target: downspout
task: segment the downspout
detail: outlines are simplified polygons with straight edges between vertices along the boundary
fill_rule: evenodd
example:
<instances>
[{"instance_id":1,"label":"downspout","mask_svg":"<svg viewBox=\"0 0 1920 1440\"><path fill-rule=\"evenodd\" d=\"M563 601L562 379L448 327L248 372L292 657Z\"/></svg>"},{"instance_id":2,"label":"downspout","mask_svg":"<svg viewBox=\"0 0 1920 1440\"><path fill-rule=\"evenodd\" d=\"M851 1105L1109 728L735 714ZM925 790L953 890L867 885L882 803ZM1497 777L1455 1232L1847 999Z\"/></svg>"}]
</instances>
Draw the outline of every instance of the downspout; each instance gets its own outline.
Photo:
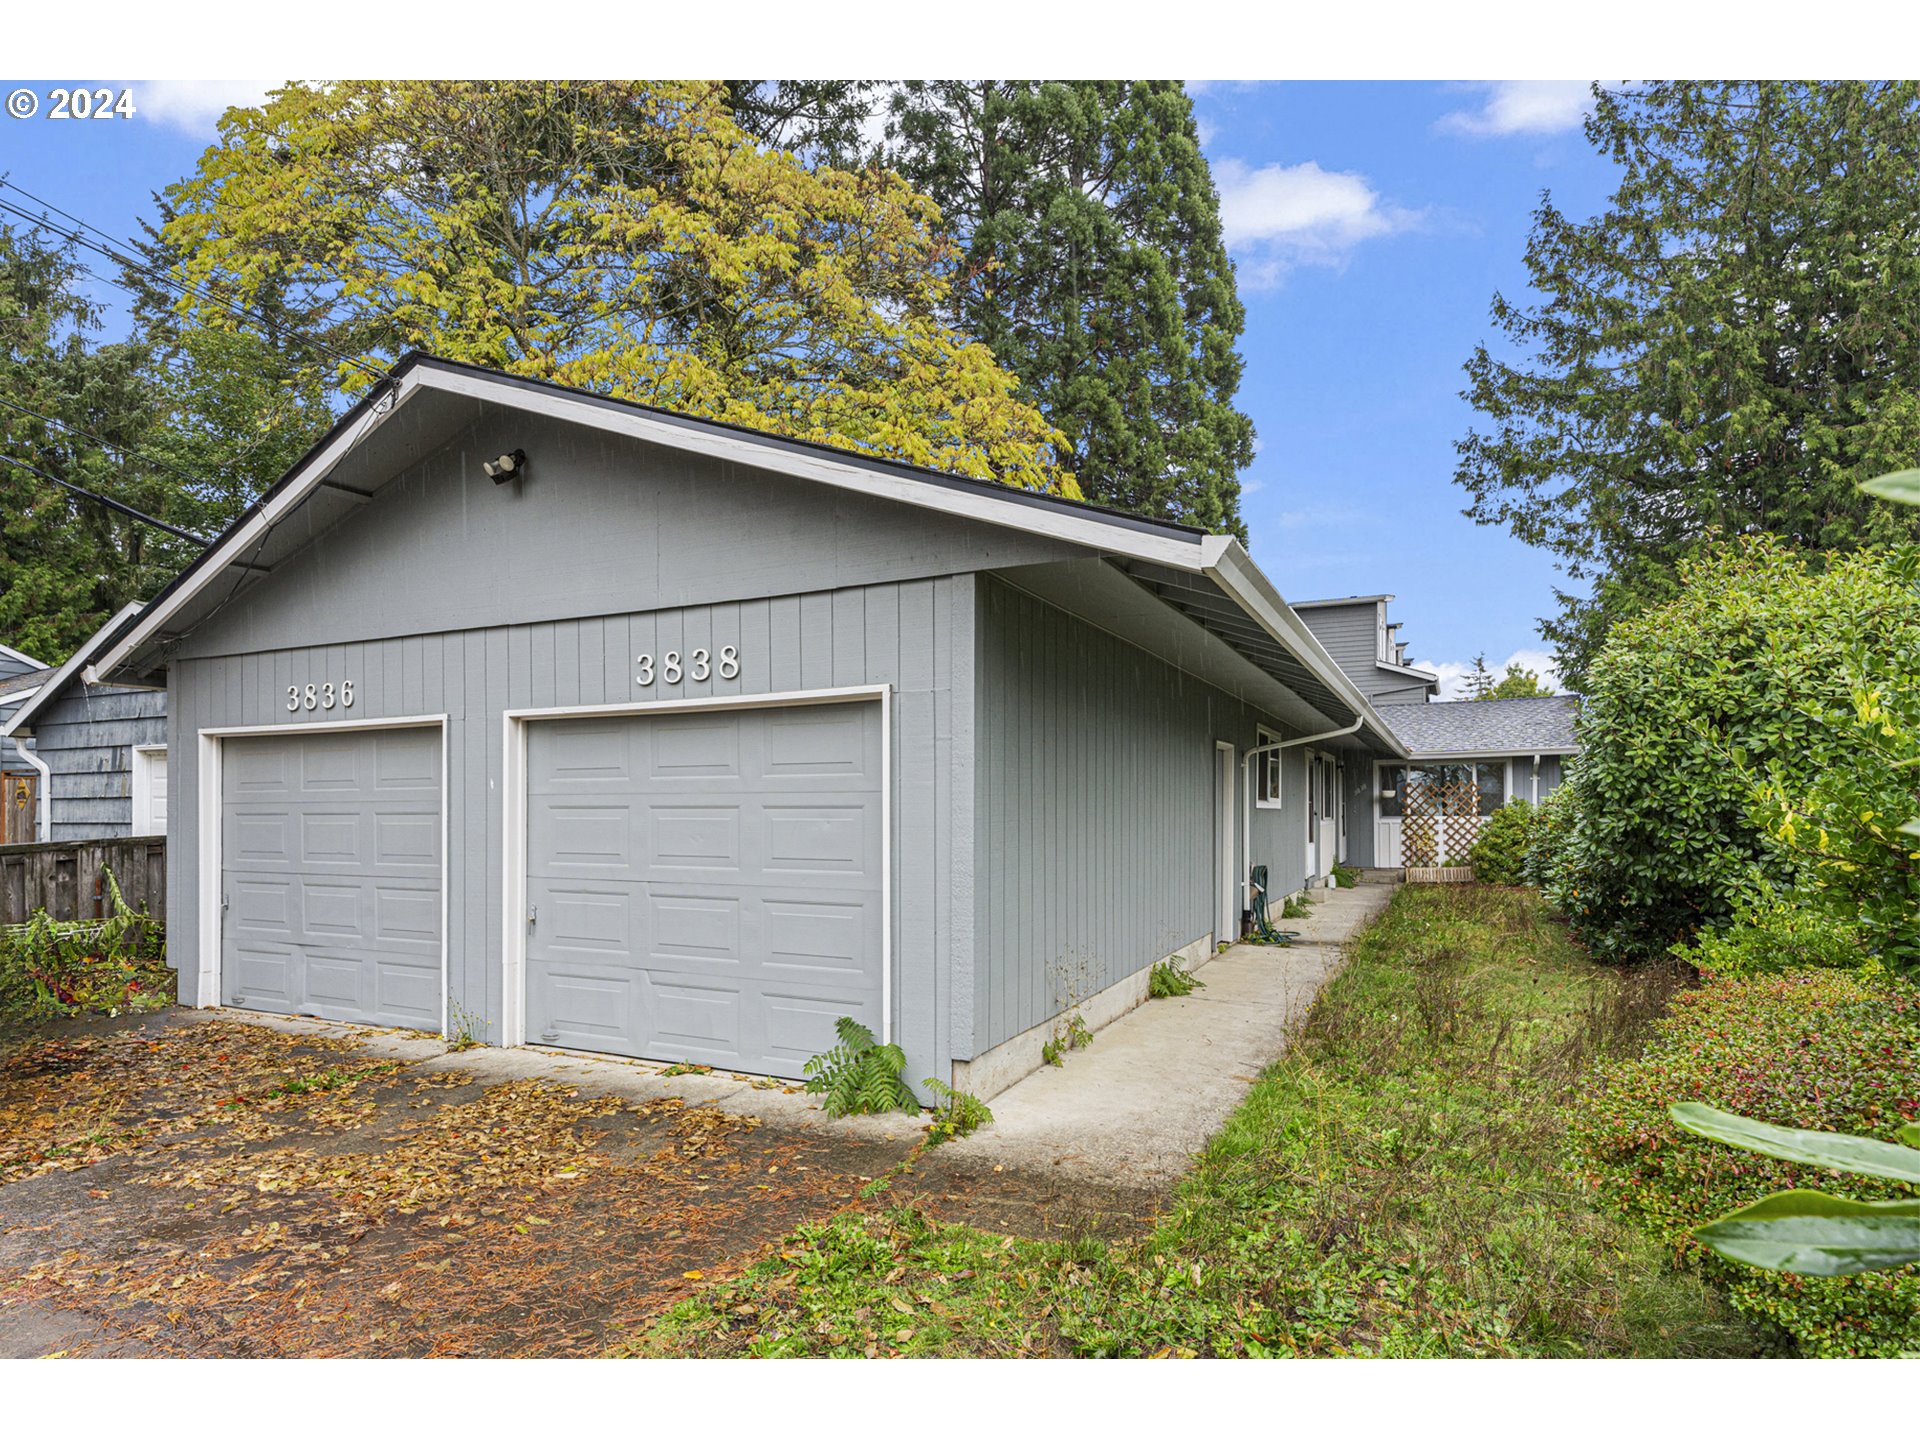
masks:
<instances>
[{"instance_id":1,"label":"downspout","mask_svg":"<svg viewBox=\"0 0 1920 1440\"><path fill-rule=\"evenodd\" d=\"M1531 802L1536 808L1539 802L1538 783L1541 755L1537 753L1532 757L1531 780Z\"/></svg>"},{"instance_id":2,"label":"downspout","mask_svg":"<svg viewBox=\"0 0 1920 1440\"><path fill-rule=\"evenodd\" d=\"M49 801L50 797L50 766L33 751L29 751L18 735L12 735L15 750L38 772L40 779L37 788L35 826L37 840L43 844L49 839L50 827Z\"/></svg>"},{"instance_id":3,"label":"downspout","mask_svg":"<svg viewBox=\"0 0 1920 1440\"><path fill-rule=\"evenodd\" d=\"M1243 758L1242 857L1240 894L1242 898L1241 908L1243 912L1250 906L1251 833L1251 815L1253 807L1253 776L1252 765L1255 758L1294 747L1343 737L1357 732L1366 721L1362 715L1349 725L1335 730L1256 746L1247 750Z\"/></svg>"}]
</instances>

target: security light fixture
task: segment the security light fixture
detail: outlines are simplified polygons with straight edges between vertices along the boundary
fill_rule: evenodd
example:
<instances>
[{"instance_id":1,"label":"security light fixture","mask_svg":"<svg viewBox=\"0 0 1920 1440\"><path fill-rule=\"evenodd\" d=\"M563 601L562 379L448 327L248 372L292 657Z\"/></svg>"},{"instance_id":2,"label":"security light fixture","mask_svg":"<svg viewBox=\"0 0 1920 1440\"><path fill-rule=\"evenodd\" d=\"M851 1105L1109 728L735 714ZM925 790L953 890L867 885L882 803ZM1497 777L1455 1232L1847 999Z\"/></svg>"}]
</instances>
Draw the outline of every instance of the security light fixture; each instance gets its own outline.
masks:
<instances>
[{"instance_id":1,"label":"security light fixture","mask_svg":"<svg viewBox=\"0 0 1920 1440\"><path fill-rule=\"evenodd\" d=\"M520 475L528 460L524 450L518 449L482 463L486 475L497 484L504 484Z\"/></svg>"}]
</instances>

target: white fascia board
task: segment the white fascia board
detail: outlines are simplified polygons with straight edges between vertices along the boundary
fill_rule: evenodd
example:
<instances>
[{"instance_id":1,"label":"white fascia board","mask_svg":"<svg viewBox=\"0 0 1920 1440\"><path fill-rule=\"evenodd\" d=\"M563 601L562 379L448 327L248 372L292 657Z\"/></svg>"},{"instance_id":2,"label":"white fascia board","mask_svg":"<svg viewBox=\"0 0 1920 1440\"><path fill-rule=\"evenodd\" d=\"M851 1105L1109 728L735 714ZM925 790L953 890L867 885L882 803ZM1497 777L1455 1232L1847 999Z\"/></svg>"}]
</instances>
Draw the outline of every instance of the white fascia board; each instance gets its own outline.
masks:
<instances>
[{"instance_id":1,"label":"white fascia board","mask_svg":"<svg viewBox=\"0 0 1920 1440\"><path fill-rule=\"evenodd\" d=\"M1435 685L1439 684L1439 677L1434 673L1407 666L1377 660L1373 663L1380 669L1411 678L1423 680Z\"/></svg>"},{"instance_id":2,"label":"white fascia board","mask_svg":"<svg viewBox=\"0 0 1920 1440\"><path fill-rule=\"evenodd\" d=\"M1543 746L1530 746L1516 749L1484 749L1434 752L1430 751L1408 752L1407 758L1415 762L1432 763L1467 763L1480 760L1511 759L1539 756L1562 757L1579 754L1579 747Z\"/></svg>"},{"instance_id":3,"label":"white fascia board","mask_svg":"<svg viewBox=\"0 0 1920 1440\"><path fill-rule=\"evenodd\" d=\"M911 475L851 463L824 452L797 451L759 443L751 436L679 425L658 416L596 402L595 398L502 383L484 375L437 369L428 364L408 374L422 386L535 413L568 423L856 492L1198 573L1206 536L1159 535L1062 507L1030 505L984 493L951 489Z\"/></svg>"},{"instance_id":4,"label":"white fascia board","mask_svg":"<svg viewBox=\"0 0 1920 1440\"><path fill-rule=\"evenodd\" d=\"M4 656L37 669L47 668L43 662L16 649L0 642L0 656Z\"/></svg>"},{"instance_id":5,"label":"white fascia board","mask_svg":"<svg viewBox=\"0 0 1920 1440\"><path fill-rule=\"evenodd\" d=\"M112 617L33 693L33 698L22 705L0 731L0 738L10 737L18 730L30 730L34 717L63 692L67 684L87 663L90 652L99 642L100 637L110 633L141 608L140 602L130 602ZM92 678L90 672L82 678Z\"/></svg>"},{"instance_id":6,"label":"white fascia board","mask_svg":"<svg viewBox=\"0 0 1920 1440\"><path fill-rule=\"evenodd\" d=\"M138 622L120 641L90 663L87 677L91 682L107 676L158 632L165 622L221 576L230 564L246 557L285 516L298 507L346 455L395 414L420 387L420 372L414 370L395 379L388 400L375 403L372 409L299 467L282 490L249 519L217 542L188 582L146 611Z\"/></svg>"},{"instance_id":7,"label":"white fascia board","mask_svg":"<svg viewBox=\"0 0 1920 1440\"><path fill-rule=\"evenodd\" d=\"M1203 540L1203 572L1270 635L1299 658L1400 757L1409 753L1363 694L1354 685L1234 537L1214 535Z\"/></svg>"}]
</instances>

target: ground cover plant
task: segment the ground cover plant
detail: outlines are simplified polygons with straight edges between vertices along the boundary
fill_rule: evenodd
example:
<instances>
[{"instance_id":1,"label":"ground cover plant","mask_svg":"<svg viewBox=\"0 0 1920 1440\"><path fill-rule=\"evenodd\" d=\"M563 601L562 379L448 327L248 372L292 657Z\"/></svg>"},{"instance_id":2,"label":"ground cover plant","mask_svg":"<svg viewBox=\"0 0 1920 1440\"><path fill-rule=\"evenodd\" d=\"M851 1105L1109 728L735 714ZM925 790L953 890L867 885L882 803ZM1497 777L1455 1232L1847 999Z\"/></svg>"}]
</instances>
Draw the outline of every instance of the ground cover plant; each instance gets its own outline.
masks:
<instances>
[{"instance_id":1,"label":"ground cover plant","mask_svg":"<svg viewBox=\"0 0 1920 1440\"><path fill-rule=\"evenodd\" d=\"M102 919L57 922L43 909L22 924L0 928L0 1047L32 1034L54 1020L88 1014L109 1015L156 1010L173 1002L175 977L165 960L164 932L151 916L128 905L110 871L103 871L109 913Z\"/></svg>"},{"instance_id":2,"label":"ground cover plant","mask_svg":"<svg viewBox=\"0 0 1920 1440\"><path fill-rule=\"evenodd\" d=\"M757 1264L674 1308L623 1343L621 1353L752 1355L1671 1355L1755 1353L1765 1338L1638 1228L1596 1208L1566 1168L1563 1107L1597 1057L1629 1052L1664 999L1670 972L1605 970L1588 963L1530 891L1446 886L1407 888L1360 938L1292 1049L1260 1078L1152 1232L1140 1238L1027 1241L944 1223L887 1196L791 1235Z\"/></svg>"},{"instance_id":3,"label":"ground cover plant","mask_svg":"<svg viewBox=\"0 0 1920 1440\"><path fill-rule=\"evenodd\" d=\"M1605 1204L1642 1224L1682 1256L1693 1257L1740 1311L1783 1331L1802 1353L1825 1356L1891 1356L1920 1350L1920 1272L1909 1269L1826 1278L1784 1274L1726 1262L1701 1250L1690 1231L1777 1191L1808 1184L1857 1201L1909 1199L1912 1192L1891 1181L1823 1173L1684 1133L1673 1122L1668 1107L1694 1101L1769 1124L1895 1140L1901 1127L1920 1116L1920 988L1832 970L1726 979L1677 996L1643 1055L1609 1066L1596 1076L1575 1113L1573 1136L1583 1169Z\"/></svg>"}]
</instances>

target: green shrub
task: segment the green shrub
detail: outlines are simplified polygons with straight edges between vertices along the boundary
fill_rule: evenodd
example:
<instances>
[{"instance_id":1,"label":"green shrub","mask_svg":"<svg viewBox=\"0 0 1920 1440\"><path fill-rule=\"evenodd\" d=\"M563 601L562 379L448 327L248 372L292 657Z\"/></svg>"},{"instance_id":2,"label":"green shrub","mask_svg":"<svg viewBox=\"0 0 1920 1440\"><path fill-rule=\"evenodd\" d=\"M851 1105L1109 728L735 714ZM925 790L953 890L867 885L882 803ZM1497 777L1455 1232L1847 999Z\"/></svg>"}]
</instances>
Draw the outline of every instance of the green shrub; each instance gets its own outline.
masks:
<instances>
[{"instance_id":1,"label":"green shrub","mask_svg":"<svg viewBox=\"0 0 1920 1440\"><path fill-rule=\"evenodd\" d=\"M1358 869L1343 862L1336 862L1330 873L1336 888L1354 888L1359 884L1360 873Z\"/></svg>"},{"instance_id":2,"label":"green shrub","mask_svg":"<svg viewBox=\"0 0 1920 1440\"><path fill-rule=\"evenodd\" d=\"M1525 799L1516 798L1501 806L1482 823L1468 856L1477 882L1498 886L1512 886L1524 883L1524 863L1532 829L1534 809Z\"/></svg>"},{"instance_id":3,"label":"green shrub","mask_svg":"<svg viewBox=\"0 0 1920 1440\"><path fill-rule=\"evenodd\" d=\"M1706 973L1722 979L1794 971L1832 969L1877 971L1880 967L1865 949L1861 934L1854 926L1821 910L1775 897L1744 907L1727 928L1701 933L1693 943L1674 946L1674 955Z\"/></svg>"},{"instance_id":4,"label":"green shrub","mask_svg":"<svg viewBox=\"0 0 1920 1440\"><path fill-rule=\"evenodd\" d=\"M50 1021L89 1013L110 1015L163 1008L173 1000L175 978L165 961L164 932L148 913L129 907L110 871L104 873L111 913L103 920L55 921L42 909L23 924L0 929L0 1044L33 1032Z\"/></svg>"},{"instance_id":5,"label":"green shrub","mask_svg":"<svg viewBox=\"0 0 1920 1440\"><path fill-rule=\"evenodd\" d=\"M1573 784L1578 775L1575 770L1534 808L1525 851L1521 863L1522 882L1538 889L1550 897L1559 889L1567 858L1567 848L1573 825L1577 800Z\"/></svg>"},{"instance_id":6,"label":"green shrub","mask_svg":"<svg viewBox=\"0 0 1920 1440\"><path fill-rule=\"evenodd\" d=\"M906 1057L898 1045L880 1044L870 1030L845 1015L834 1022L839 1043L828 1051L807 1061L804 1067L806 1092L823 1096L822 1107L828 1115L836 1118L857 1114L876 1114L896 1111L917 1112L921 1106L901 1077Z\"/></svg>"},{"instance_id":7,"label":"green shrub","mask_svg":"<svg viewBox=\"0 0 1920 1440\"><path fill-rule=\"evenodd\" d=\"M1689 1230L1777 1190L1810 1183L1807 1168L1722 1146L1678 1130L1668 1115L1671 1103L1695 1101L1768 1123L1892 1139L1900 1125L1920 1114L1920 988L1827 970L1722 981L1677 996L1641 1057L1602 1068L1574 1108L1571 1142L1586 1176L1606 1203L1644 1222L1678 1251L1697 1259L1740 1311L1779 1326L1805 1353L1823 1356L1889 1356L1920 1348L1920 1274L1911 1269L1819 1280L1729 1264L1694 1242ZM1903 1188L1883 1180L1819 1176L1823 1188L1861 1200L1904 1198Z\"/></svg>"},{"instance_id":8,"label":"green shrub","mask_svg":"<svg viewBox=\"0 0 1920 1440\"><path fill-rule=\"evenodd\" d=\"M1198 989L1205 988L1205 983L1196 976L1172 960L1163 960L1153 965L1149 979L1149 999L1178 998L1190 995Z\"/></svg>"},{"instance_id":9,"label":"green shrub","mask_svg":"<svg viewBox=\"0 0 1920 1440\"><path fill-rule=\"evenodd\" d=\"M1798 786L1829 772L1873 772L1871 787L1879 793L1886 762L1869 741L1869 728L1848 721L1862 686L1894 694L1920 685L1920 600L1896 560L1875 552L1807 557L1759 535L1712 548L1681 567L1681 591L1672 601L1616 625L1590 669L1577 727L1583 747L1571 781L1574 814L1549 893L1598 959L1631 961L1656 957L1701 930L1724 926L1750 897L1757 877L1785 891L1805 872L1804 857L1770 833L1780 806L1762 804L1756 786L1771 772ZM1896 896L1888 923L1909 926L1920 883Z\"/></svg>"},{"instance_id":10,"label":"green shrub","mask_svg":"<svg viewBox=\"0 0 1920 1440\"><path fill-rule=\"evenodd\" d=\"M923 1082L936 1101L933 1119L928 1128L930 1138L928 1143L937 1145L951 1139L964 1137L971 1134L982 1125L993 1122L992 1112L984 1102L970 1093L956 1090L936 1078L929 1077Z\"/></svg>"}]
</instances>

